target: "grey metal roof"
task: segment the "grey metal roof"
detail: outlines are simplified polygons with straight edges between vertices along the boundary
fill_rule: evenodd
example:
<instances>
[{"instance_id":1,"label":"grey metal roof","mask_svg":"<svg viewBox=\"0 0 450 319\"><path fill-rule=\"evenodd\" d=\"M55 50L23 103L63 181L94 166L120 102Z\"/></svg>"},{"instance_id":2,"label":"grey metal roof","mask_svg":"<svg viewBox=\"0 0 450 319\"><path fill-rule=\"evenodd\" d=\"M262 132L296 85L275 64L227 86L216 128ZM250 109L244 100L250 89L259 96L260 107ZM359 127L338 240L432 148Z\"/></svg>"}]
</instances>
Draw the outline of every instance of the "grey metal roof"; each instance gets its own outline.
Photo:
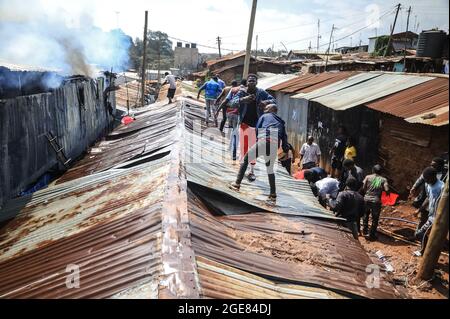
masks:
<instances>
[{"instance_id":1,"label":"grey metal roof","mask_svg":"<svg viewBox=\"0 0 450 319\"><path fill-rule=\"evenodd\" d=\"M395 93L418 85L434 79L433 77L425 76L418 76L388 73L390 74L372 72L368 73L362 73L344 80L306 94L301 93L292 98L299 98L320 103L325 106L335 110L344 110L373 101Z\"/></svg>"}]
</instances>

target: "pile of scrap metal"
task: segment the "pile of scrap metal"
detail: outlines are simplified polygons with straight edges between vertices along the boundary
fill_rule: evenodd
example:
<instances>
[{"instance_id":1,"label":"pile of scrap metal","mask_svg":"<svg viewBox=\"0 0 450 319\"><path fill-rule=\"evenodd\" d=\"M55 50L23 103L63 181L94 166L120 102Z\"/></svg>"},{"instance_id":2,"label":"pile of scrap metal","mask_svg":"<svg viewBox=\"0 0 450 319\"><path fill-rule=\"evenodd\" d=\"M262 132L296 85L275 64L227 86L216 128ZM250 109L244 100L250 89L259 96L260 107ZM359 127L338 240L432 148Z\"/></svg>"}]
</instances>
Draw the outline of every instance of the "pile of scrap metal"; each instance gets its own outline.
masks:
<instances>
[{"instance_id":1,"label":"pile of scrap metal","mask_svg":"<svg viewBox=\"0 0 450 319\"><path fill-rule=\"evenodd\" d=\"M238 194L226 186L235 177L238 167L223 158L227 151L222 135L214 130L202 131L203 107L196 101L180 97L177 104L153 106L137 111L135 122L118 128L104 141L95 145L87 156L52 186L27 197L10 201L0 213L0 298L360 298L396 298L404 296L389 283L384 272L373 282L372 261L348 230L339 225L335 217L319 205L305 182L294 180L280 170L276 172L279 194L277 205L267 205L263 195L268 191L264 164L259 163L257 173L261 178L253 184L245 183Z\"/></svg>"}]
</instances>

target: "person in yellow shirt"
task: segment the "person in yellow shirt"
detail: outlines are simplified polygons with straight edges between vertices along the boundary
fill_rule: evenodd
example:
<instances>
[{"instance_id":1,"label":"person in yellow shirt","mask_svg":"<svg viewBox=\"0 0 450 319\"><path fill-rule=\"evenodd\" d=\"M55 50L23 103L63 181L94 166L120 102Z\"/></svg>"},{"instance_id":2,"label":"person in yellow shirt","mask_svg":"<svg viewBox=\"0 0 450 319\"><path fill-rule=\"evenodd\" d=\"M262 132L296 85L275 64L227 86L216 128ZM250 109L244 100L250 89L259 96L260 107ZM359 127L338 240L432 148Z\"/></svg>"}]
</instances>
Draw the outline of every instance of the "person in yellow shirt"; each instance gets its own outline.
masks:
<instances>
[{"instance_id":1,"label":"person in yellow shirt","mask_svg":"<svg viewBox=\"0 0 450 319\"><path fill-rule=\"evenodd\" d=\"M354 161L356 160L357 155L357 151L353 141L352 138L348 138L346 144L346 149L344 155L344 159L350 159Z\"/></svg>"}]
</instances>

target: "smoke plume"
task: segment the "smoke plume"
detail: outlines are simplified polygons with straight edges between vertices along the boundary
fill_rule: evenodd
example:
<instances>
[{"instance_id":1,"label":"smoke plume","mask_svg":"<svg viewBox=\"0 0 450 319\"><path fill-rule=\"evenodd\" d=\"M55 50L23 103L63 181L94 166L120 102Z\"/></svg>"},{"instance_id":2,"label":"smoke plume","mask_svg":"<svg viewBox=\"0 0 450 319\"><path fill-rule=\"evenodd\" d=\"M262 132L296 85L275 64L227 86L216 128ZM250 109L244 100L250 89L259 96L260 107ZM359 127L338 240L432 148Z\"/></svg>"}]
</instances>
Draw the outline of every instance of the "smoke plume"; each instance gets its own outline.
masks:
<instances>
[{"instance_id":1,"label":"smoke plume","mask_svg":"<svg viewBox=\"0 0 450 319\"><path fill-rule=\"evenodd\" d=\"M84 7L78 11L69 12L54 5L56 2L40 0L13 1L9 0L0 0L0 61L16 64L25 65L56 70L65 75L83 75L91 77L94 75L94 69L113 69L119 72L125 70L128 66L129 60L128 51L132 40L119 30L106 32L94 26L88 2L84 2Z\"/></svg>"}]
</instances>

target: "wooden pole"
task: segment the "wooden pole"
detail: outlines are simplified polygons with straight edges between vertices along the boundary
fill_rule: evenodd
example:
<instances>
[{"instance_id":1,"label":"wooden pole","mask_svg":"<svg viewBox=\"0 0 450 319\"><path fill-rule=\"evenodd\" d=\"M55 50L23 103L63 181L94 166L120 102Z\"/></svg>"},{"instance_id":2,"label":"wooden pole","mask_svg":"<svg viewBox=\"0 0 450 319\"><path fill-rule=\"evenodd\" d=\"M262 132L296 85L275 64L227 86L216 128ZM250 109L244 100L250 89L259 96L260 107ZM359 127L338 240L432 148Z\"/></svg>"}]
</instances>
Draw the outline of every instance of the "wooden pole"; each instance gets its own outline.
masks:
<instances>
[{"instance_id":1,"label":"wooden pole","mask_svg":"<svg viewBox=\"0 0 450 319\"><path fill-rule=\"evenodd\" d=\"M158 78L157 80L158 88L161 83L160 78L161 80L161 37L159 33L158 38L158 72L157 76Z\"/></svg>"},{"instance_id":2,"label":"wooden pole","mask_svg":"<svg viewBox=\"0 0 450 319\"><path fill-rule=\"evenodd\" d=\"M330 37L329 44L327 51L326 60L325 68L325 72L327 71L328 61L330 52L331 42L334 30L335 30L334 24L333 24L331 33Z\"/></svg>"},{"instance_id":3,"label":"wooden pole","mask_svg":"<svg viewBox=\"0 0 450 319\"><path fill-rule=\"evenodd\" d=\"M244 64L243 79L247 78L249 74L251 58L251 49L253 36L254 26L256 14L257 4L257 0L253 0L250 22L248 36L247 43L245 60Z\"/></svg>"},{"instance_id":4,"label":"wooden pole","mask_svg":"<svg viewBox=\"0 0 450 319\"><path fill-rule=\"evenodd\" d=\"M146 78L147 58L146 54L147 52L147 39L148 19L148 11L145 11L145 24L143 42L143 54L142 75L142 84L141 89L142 93L141 102L141 106L144 107L145 105L145 88Z\"/></svg>"},{"instance_id":5,"label":"wooden pole","mask_svg":"<svg viewBox=\"0 0 450 319\"><path fill-rule=\"evenodd\" d=\"M406 27L406 41L408 38L408 36L409 22L411 10L411 5L408 10L407 22ZM407 72L405 71L406 67L406 56L407 42L405 41L404 55L404 59L403 72Z\"/></svg>"},{"instance_id":6,"label":"wooden pole","mask_svg":"<svg viewBox=\"0 0 450 319\"><path fill-rule=\"evenodd\" d=\"M318 30L317 45L317 49L316 53L319 53L320 43L320 37L321 39L320 32L320 18L318 21Z\"/></svg>"},{"instance_id":7,"label":"wooden pole","mask_svg":"<svg viewBox=\"0 0 450 319\"><path fill-rule=\"evenodd\" d=\"M422 260L416 277L416 281L423 280L430 280L433 276L437 264L449 230L449 182L447 178L437 209L435 218Z\"/></svg>"},{"instance_id":8,"label":"wooden pole","mask_svg":"<svg viewBox=\"0 0 450 319\"><path fill-rule=\"evenodd\" d=\"M217 39L219 54L219 58L222 58L221 47L221 39L219 35L217 38Z\"/></svg>"},{"instance_id":9,"label":"wooden pole","mask_svg":"<svg viewBox=\"0 0 450 319\"><path fill-rule=\"evenodd\" d=\"M401 5L402 4L398 4L397 7L396 13L393 26L392 25L390 36L388 42L387 48L385 49L384 56L385 58L390 52L390 47L392 42L392 38L394 31L398 15Z\"/></svg>"}]
</instances>

